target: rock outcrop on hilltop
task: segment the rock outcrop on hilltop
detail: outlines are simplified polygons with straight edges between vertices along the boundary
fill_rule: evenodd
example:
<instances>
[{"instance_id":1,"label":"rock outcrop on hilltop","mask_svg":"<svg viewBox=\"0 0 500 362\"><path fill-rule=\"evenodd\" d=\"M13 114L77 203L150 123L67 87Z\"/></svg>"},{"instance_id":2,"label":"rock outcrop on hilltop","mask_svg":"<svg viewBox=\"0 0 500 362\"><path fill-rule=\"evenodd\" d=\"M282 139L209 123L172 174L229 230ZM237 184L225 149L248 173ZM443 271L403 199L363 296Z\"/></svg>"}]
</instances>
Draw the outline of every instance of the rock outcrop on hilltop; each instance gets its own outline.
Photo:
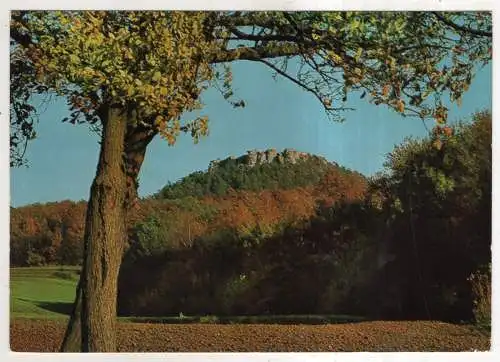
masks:
<instances>
[{"instance_id":1,"label":"rock outcrop on hilltop","mask_svg":"<svg viewBox=\"0 0 500 362\"><path fill-rule=\"evenodd\" d=\"M321 181L328 172L350 173L351 171L340 166L334 162L330 162L323 157L287 148L280 152L273 148L265 150L251 150L240 156L230 156L223 159L219 159L209 162L208 170L195 172L174 183L169 183L157 193L154 197L162 199L174 199L189 196L199 197L206 196L222 196L231 190L236 191L249 190L249 191L290 189L315 185Z\"/></svg>"},{"instance_id":2,"label":"rock outcrop on hilltop","mask_svg":"<svg viewBox=\"0 0 500 362\"><path fill-rule=\"evenodd\" d=\"M246 155L238 157L231 156L222 160L215 160L210 162L209 170L214 168L227 162L236 160L237 163L250 167L252 167L276 161L282 164L290 163L291 164L295 164L299 161L313 158L326 163L330 163L325 158L307 153L308 152L302 152L289 148L284 149L281 153L273 148L262 151L256 150L249 150Z\"/></svg>"}]
</instances>

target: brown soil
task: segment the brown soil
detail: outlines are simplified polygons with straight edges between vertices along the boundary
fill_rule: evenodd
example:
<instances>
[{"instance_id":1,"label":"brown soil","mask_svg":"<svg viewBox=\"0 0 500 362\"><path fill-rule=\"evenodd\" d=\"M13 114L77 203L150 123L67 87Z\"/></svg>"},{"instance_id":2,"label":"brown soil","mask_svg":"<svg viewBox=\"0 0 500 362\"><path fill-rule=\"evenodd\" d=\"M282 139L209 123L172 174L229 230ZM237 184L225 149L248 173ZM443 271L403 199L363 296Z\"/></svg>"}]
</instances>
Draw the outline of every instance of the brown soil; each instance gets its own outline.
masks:
<instances>
[{"instance_id":1,"label":"brown soil","mask_svg":"<svg viewBox=\"0 0 500 362\"><path fill-rule=\"evenodd\" d=\"M464 351L479 350L484 351L490 349L490 338L469 326L462 326L438 322L376 321L359 323L322 325L258 325L176 324L119 323L119 351L124 352L320 352L345 351ZM25 352L56 352L63 336L66 321L18 319L10 323L10 343L12 351Z\"/></svg>"}]
</instances>

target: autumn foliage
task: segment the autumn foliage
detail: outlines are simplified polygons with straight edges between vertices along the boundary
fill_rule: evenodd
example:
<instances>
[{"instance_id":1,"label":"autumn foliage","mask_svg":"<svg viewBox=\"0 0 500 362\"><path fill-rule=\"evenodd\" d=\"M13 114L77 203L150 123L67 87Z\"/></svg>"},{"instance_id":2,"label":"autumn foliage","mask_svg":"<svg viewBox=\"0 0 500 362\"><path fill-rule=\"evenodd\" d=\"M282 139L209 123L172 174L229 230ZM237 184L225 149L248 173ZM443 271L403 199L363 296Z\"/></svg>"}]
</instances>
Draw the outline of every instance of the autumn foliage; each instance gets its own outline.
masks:
<instances>
[{"instance_id":1,"label":"autumn foliage","mask_svg":"<svg viewBox=\"0 0 500 362\"><path fill-rule=\"evenodd\" d=\"M162 249L170 247L187 247L192 245L192 241L201 236L217 232L222 229L235 229L244 233L258 228L273 231L278 224L297 222L310 218L315 212L318 203L331 203L345 198L350 200L362 197L366 184L365 177L330 164L328 172L317 166L319 183L284 190L282 189L254 191L245 190L241 191L232 189L222 196L211 195L198 198L187 196L178 199L166 200L159 198L147 198L141 201L131 214L129 220L129 243L137 236L137 229L150 220L159 220L159 227L165 231L161 241ZM33 265L28 261L28 255L37 254L36 265L49 264L80 264L82 259L84 225L86 202L63 201L44 204L37 204L11 209L11 264L15 266Z\"/></svg>"},{"instance_id":2,"label":"autumn foliage","mask_svg":"<svg viewBox=\"0 0 500 362\"><path fill-rule=\"evenodd\" d=\"M360 174L332 165L314 182L307 182L292 188L248 190L227 189L221 196L207 192L205 196L164 199L157 196L142 200L129 218L128 243L119 278L118 310L120 315L159 316L184 314L199 315L338 313L397 319L487 320L487 313L487 276L482 275L481 283L472 283L469 277L491 262L491 115L486 112L475 115L473 121L456 125L450 135L440 136L442 147L435 148L436 134L421 140L409 140L396 147L388 157L385 172L368 180ZM13 266L47 263L78 263L81 257L81 244L85 203L64 202L29 206L11 210L11 258Z\"/></svg>"},{"instance_id":3,"label":"autumn foliage","mask_svg":"<svg viewBox=\"0 0 500 362\"><path fill-rule=\"evenodd\" d=\"M82 243L85 212L85 202L74 202L69 200L61 202L31 205L20 208L11 208L11 265L16 266L52 264L77 264L81 262L83 247Z\"/></svg>"}]
</instances>

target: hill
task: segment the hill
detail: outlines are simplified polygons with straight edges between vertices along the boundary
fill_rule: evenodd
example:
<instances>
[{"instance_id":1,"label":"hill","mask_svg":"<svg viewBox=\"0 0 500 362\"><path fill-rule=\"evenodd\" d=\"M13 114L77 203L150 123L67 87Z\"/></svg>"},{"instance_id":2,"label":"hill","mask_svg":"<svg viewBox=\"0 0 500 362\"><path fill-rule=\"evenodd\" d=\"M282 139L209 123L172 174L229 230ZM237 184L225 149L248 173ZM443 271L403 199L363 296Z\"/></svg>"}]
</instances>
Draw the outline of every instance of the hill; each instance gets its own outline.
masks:
<instances>
[{"instance_id":1,"label":"hill","mask_svg":"<svg viewBox=\"0 0 500 362\"><path fill-rule=\"evenodd\" d=\"M271 190L287 190L299 187L307 187L318 183L328 171L337 170L347 174L353 172L328 161L322 157L290 149L285 149L279 153L275 148L262 151L251 150L239 157L232 156L222 160L211 161L207 171L200 171L191 174L174 183L170 183L153 196L158 199L175 199L190 196L198 197L207 196L220 196L225 195L231 190L239 191L244 190L252 191Z\"/></svg>"},{"instance_id":2,"label":"hill","mask_svg":"<svg viewBox=\"0 0 500 362\"><path fill-rule=\"evenodd\" d=\"M248 156L214 162L192 186L199 186L203 193L200 197L186 196L185 189L177 199L147 198L129 216L127 246L119 276L118 312L120 316L159 317L177 315L251 316L256 315L354 315L380 319L425 319L451 321L475 321L485 332L490 329L491 289L491 114L481 113L474 116L471 122L457 125L445 138L438 129L429 137L418 140L410 139L395 148L388 158L385 172L368 182L362 175L298 152L290 163L276 153L272 158L264 151L253 157ZM80 254L85 203L62 202L14 209L11 213L11 261L13 265L62 264L70 263L68 256ZM229 187L219 196L203 188L210 175L217 175L229 185L235 172L248 174L260 170L255 180L260 191ZM319 170L313 167L287 189L271 170L284 173L308 162L320 164ZM24 313L30 311L32 306L19 305Z\"/></svg>"},{"instance_id":3,"label":"hill","mask_svg":"<svg viewBox=\"0 0 500 362\"><path fill-rule=\"evenodd\" d=\"M207 171L190 174L174 184L168 185L155 195L142 200L130 216L129 243L139 240L149 249L158 251L171 247L189 247L196 238L207 237L227 229L250 232L256 228L274 232L277 226L310 218L319 204L330 204L338 200L360 198L366 190L366 179L360 174L346 169L317 156L290 150L279 153L273 150L261 151L249 151L246 155L211 162ZM11 264L15 266L54 264L77 264L81 262L86 202L65 201L31 205L11 209Z\"/></svg>"}]
</instances>

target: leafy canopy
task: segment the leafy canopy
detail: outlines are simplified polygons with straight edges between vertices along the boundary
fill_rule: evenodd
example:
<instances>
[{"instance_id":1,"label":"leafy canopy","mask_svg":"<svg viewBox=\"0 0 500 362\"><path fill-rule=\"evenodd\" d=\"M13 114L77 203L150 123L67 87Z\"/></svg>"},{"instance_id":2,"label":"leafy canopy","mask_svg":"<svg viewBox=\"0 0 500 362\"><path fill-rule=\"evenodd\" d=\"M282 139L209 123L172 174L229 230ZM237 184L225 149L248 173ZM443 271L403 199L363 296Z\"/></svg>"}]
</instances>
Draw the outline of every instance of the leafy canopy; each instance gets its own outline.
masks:
<instances>
[{"instance_id":1,"label":"leafy canopy","mask_svg":"<svg viewBox=\"0 0 500 362\"><path fill-rule=\"evenodd\" d=\"M71 121L76 122L81 115L90 123L99 122L99 112L104 105L138 109L142 121L151 123L172 144L181 129L180 117L183 112L201 108L197 97L206 86L205 82L212 78L212 70L204 56L213 51L213 44L205 40L203 32L203 13L165 12L92 12L86 11L77 13L56 11L31 13L27 16L30 33L34 33L33 42L25 51L29 58L36 61L34 65L36 80L54 90L57 94L67 96L70 107L73 111ZM206 132L205 120L199 119L189 127L197 127L202 134Z\"/></svg>"},{"instance_id":2,"label":"leafy canopy","mask_svg":"<svg viewBox=\"0 0 500 362\"><path fill-rule=\"evenodd\" d=\"M465 210L472 213L480 202L491 199L491 114L488 110L473 115L472 122L461 122L454 129L444 128L450 131L446 138L439 132L434 131L429 137L422 139L409 139L397 146L388 156L385 164L386 174L375 181L379 189L384 189L387 197L397 199L396 203L408 207L409 195L418 200L426 207L430 205L441 208L447 207L453 210ZM442 200L451 200L453 196L458 201L451 207ZM440 148L434 147L438 140L441 144Z\"/></svg>"},{"instance_id":3,"label":"leafy canopy","mask_svg":"<svg viewBox=\"0 0 500 362\"><path fill-rule=\"evenodd\" d=\"M83 11L29 11L13 13L11 24L12 111L11 156L25 140L33 138L33 108L30 104L30 96L35 93L55 93L65 96L72 111L70 122L87 122L99 124L101 112L107 107L121 107L130 112L129 122L153 129L173 144L181 131L189 131L196 140L208 131L206 118L198 118L191 122L181 123L181 114L201 108L200 94L209 86L217 86L228 100L232 98L230 62L241 60L257 61L272 69L276 76L282 76L315 96L333 120L342 120L342 112L351 109L346 105L348 95L354 93L376 104L385 104L401 114L423 118L434 117L439 124L446 121L447 109L442 100L444 95L457 102L468 88L477 69L491 60L492 21L490 13L478 12L437 13L433 12L239 12ZM245 106L243 100L232 105Z\"/></svg>"}]
</instances>

